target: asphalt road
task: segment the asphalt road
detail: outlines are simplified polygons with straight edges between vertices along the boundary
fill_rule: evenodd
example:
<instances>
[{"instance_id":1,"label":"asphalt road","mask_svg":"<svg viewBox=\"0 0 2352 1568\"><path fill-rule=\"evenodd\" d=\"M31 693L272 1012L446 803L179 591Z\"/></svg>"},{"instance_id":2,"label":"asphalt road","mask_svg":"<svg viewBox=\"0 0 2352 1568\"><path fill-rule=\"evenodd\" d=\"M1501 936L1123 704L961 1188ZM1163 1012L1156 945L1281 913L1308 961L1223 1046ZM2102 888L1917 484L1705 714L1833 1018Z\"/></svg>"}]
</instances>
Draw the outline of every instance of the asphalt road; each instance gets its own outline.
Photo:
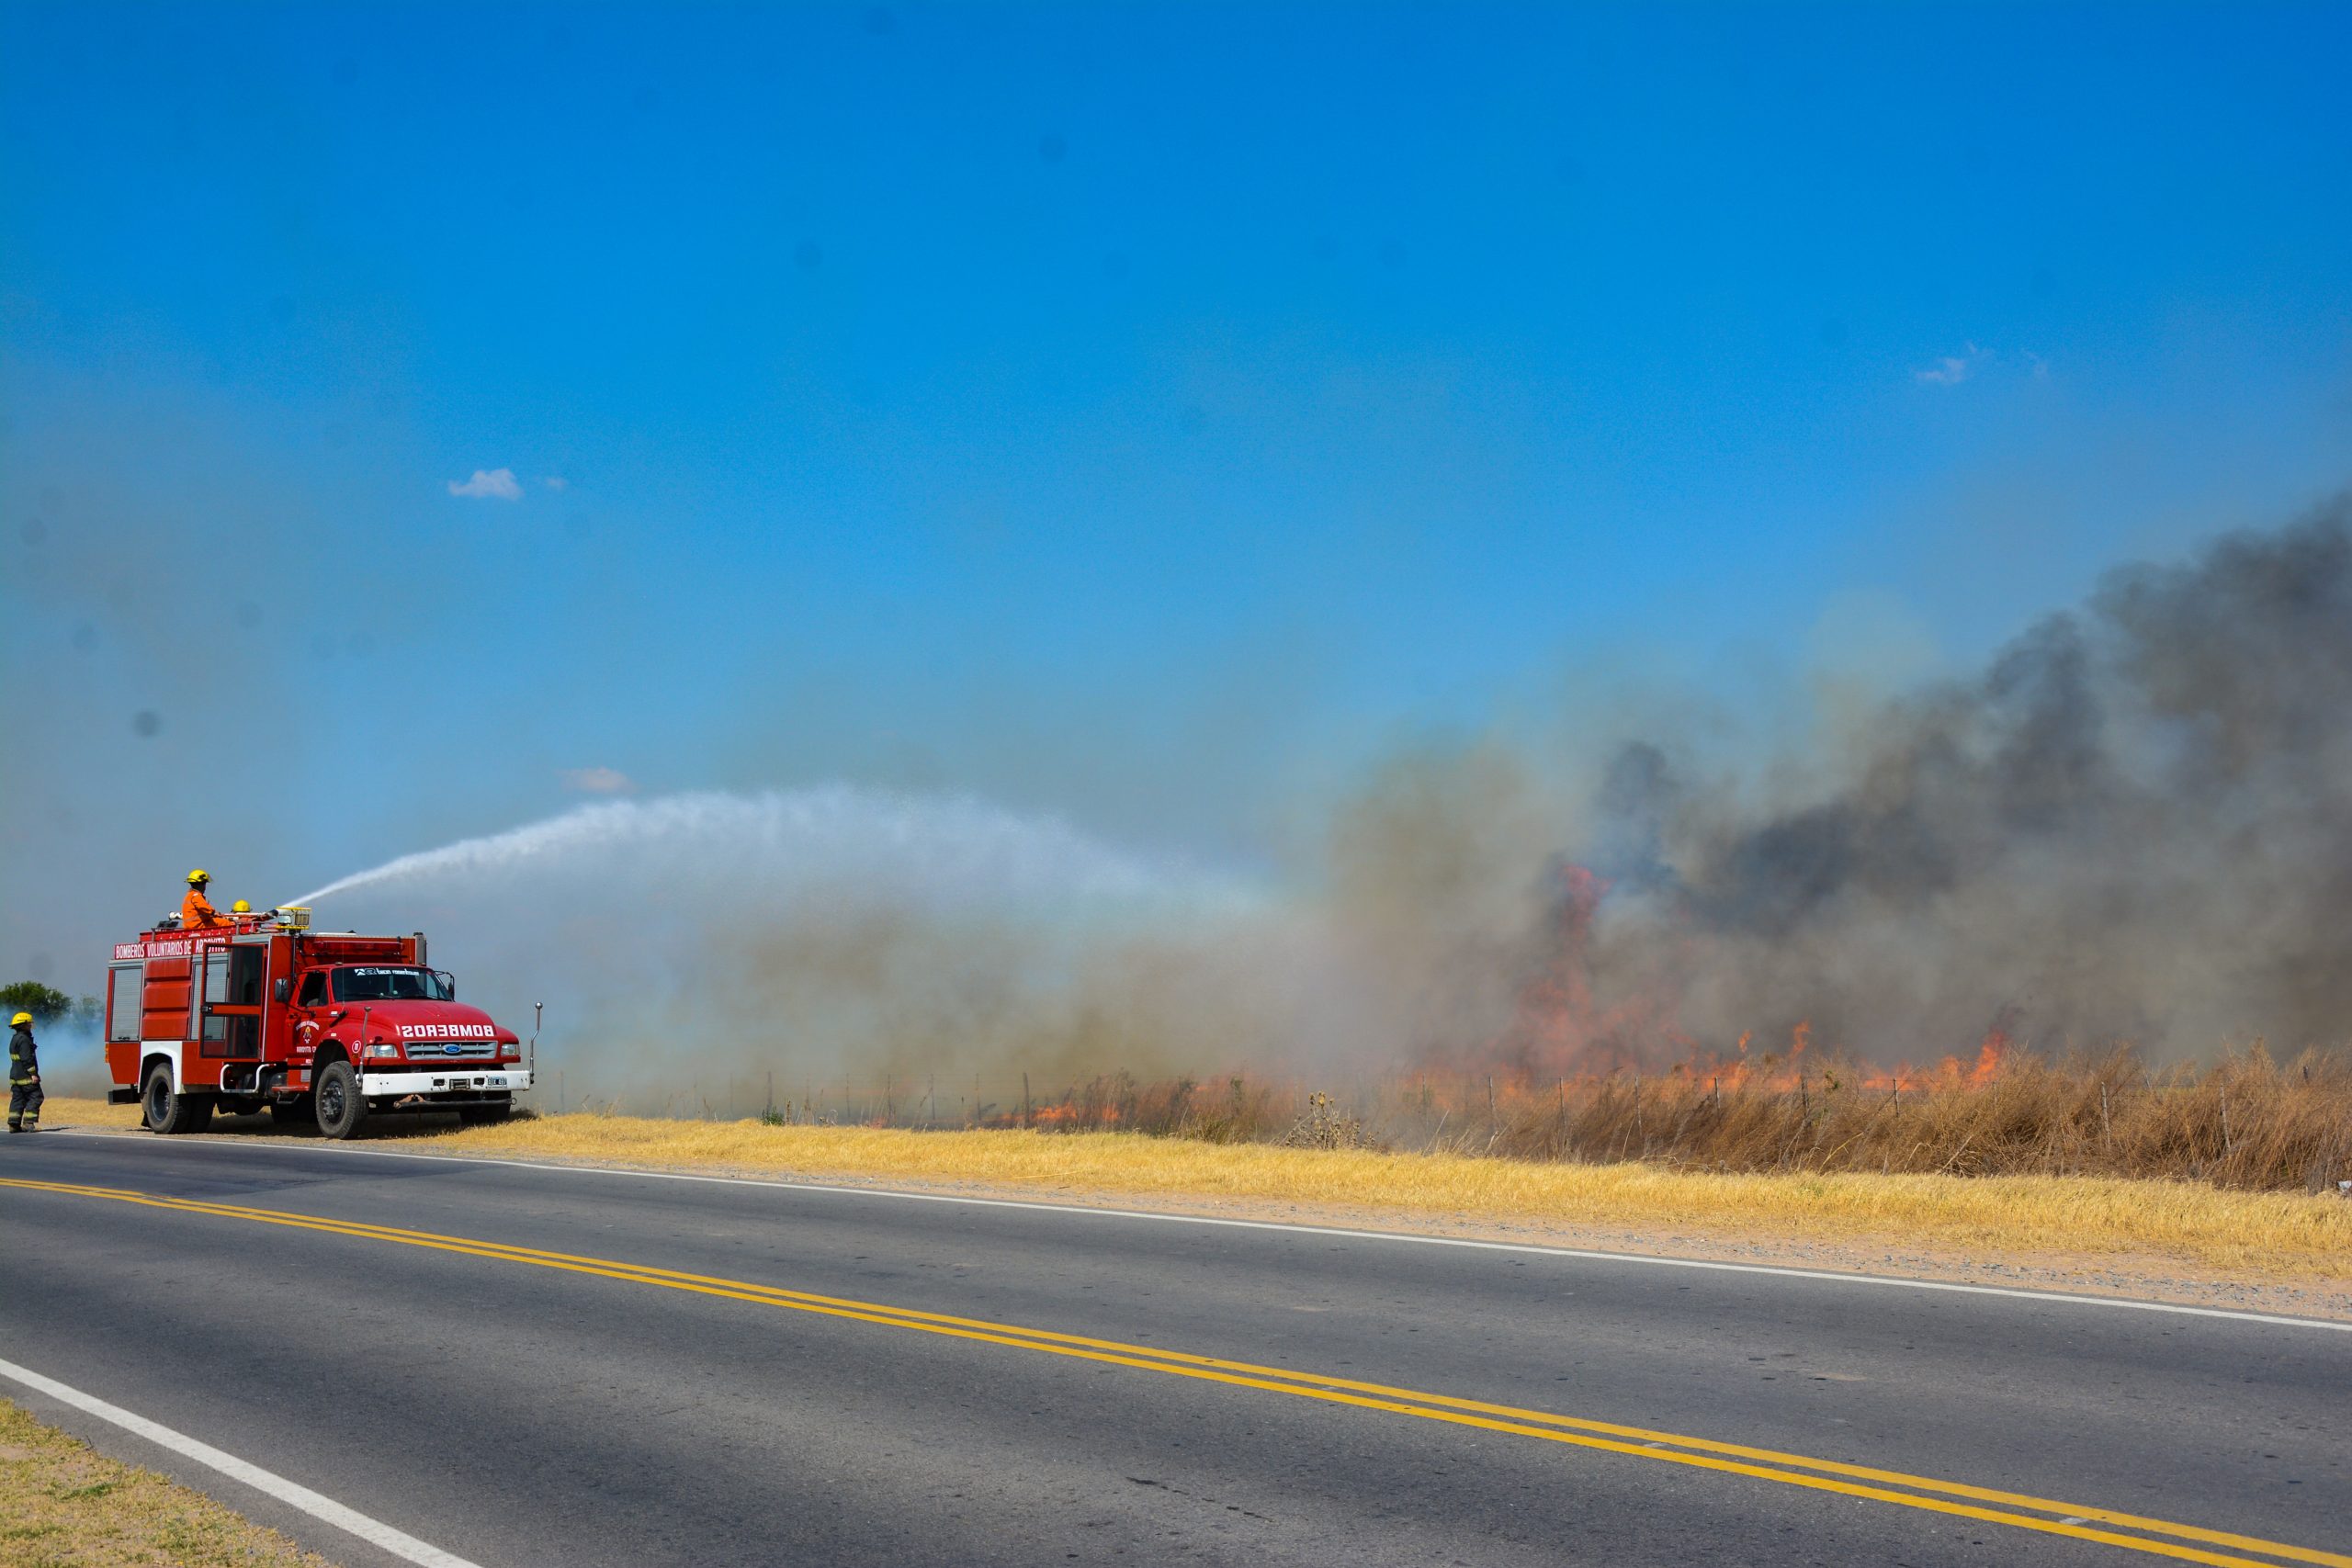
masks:
<instances>
[{"instance_id":1,"label":"asphalt road","mask_svg":"<svg viewBox=\"0 0 2352 1568\"><path fill-rule=\"evenodd\" d=\"M2323 1327L1743 1272L842 1193L374 1155L352 1148L51 1134L0 1145L0 1357L209 1443L480 1565L1089 1562L1926 1564L2352 1562L2352 1334ZM0 1391L120 1455L157 1465L352 1565L395 1560L277 1501L0 1378Z\"/></svg>"}]
</instances>

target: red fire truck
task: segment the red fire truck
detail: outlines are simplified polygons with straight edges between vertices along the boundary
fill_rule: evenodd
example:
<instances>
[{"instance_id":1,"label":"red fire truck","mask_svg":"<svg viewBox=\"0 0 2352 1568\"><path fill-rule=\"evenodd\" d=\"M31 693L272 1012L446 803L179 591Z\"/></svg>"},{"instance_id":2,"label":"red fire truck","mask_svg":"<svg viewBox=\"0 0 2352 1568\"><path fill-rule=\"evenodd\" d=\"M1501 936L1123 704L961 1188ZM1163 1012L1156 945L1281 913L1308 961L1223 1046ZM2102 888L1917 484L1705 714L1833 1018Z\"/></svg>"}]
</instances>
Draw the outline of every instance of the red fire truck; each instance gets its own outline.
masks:
<instances>
[{"instance_id":1,"label":"red fire truck","mask_svg":"<svg viewBox=\"0 0 2352 1568\"><path fill-rule=\"evenodd\" d=\"M468 1123L502 1120L534 1077L517 1036L475 1008L459 1004L449 975L428 967L424 935L377 936L311 931L307 909L232 916L228 924L198 931L161 926L115 948L106 994L105 1049L116 1103L140 1102L151 1131L173 1134L204 1131L216 1109L235 1115L266 1111L281 1124L311 1121L330 1138L350 1138L378 1113L453 1110Z\"/></svg>"}]
</instances>

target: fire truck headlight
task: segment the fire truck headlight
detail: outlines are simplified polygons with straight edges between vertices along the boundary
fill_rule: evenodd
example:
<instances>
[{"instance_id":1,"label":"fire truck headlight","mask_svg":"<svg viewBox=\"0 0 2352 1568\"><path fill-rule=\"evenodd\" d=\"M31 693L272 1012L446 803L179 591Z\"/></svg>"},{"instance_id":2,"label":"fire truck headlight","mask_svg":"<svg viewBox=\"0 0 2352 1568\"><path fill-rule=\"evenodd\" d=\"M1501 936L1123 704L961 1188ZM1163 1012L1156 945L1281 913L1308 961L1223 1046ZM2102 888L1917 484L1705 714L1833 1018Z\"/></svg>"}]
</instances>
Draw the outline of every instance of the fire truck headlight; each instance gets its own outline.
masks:
<instances>
[{"instance_id":1,"label":"fire truck headlight","mask_svg":"<svg viewBox=\"0 0 2352 1568\"><path fill-rule=\"evenodd\" d=\"M379 1043L368 1045L364 1054L367 1058L386 1058L397 1056L399 1048L394 1044Z\"/></svg>"}]
</instances>

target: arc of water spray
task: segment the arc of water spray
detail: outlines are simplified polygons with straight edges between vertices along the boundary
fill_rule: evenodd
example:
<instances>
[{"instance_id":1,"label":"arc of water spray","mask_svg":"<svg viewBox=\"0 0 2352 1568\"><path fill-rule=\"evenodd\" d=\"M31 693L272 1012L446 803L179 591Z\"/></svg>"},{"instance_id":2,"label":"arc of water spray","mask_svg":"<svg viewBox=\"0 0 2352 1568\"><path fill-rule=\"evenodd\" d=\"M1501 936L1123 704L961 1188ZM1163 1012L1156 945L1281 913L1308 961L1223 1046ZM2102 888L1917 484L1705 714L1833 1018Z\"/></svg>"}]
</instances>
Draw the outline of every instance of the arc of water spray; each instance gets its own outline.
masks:
<instances>
[{"instance_id":1,"label":"arc of water spray","mask_svg":"<svg viewBox=\"0 0 2352 1568\"><path fill-rule=\"evenodd\" d=\"M1133 898L1176 892L1218 898L1243 896L1240 888L1175 861L1135 854L1085 837L1055 818L1021 816L967 795L927 796L836 786L744 795L694 791L650 800L589 804L545 820L404 855L334 880L288 902L306 906L362 887L426 878L490 874L586 853L659 845L707 845L740 868L747 855L783 853L786 868L809 874L899 871L944 887L964 884L989 893L1038 892Z\"/></svg>"}]
</instances>

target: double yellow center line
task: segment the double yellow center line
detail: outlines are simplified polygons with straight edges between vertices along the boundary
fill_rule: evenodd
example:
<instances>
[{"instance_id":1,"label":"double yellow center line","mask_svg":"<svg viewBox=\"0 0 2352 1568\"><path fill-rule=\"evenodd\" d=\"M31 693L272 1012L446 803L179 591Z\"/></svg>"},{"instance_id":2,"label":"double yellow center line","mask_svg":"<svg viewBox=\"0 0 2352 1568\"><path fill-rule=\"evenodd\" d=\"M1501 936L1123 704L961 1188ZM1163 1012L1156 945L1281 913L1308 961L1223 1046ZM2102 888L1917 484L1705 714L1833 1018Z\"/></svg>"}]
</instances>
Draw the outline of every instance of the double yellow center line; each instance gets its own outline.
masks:
<instances>
[{"instance_id":1,"label":"double yellow center line","mask_svg":"<svg viewBox=\"0 0 2352 1568\"><path fill-rule=\"evenodd\" d=\"M2223 1568L2276 1568L2278 1562L2352 1568L2352 1556L2101 1508L1781 1451L1354 1380L616 1261L413 1230L91 1186L0 1178L0 1186L313 1231L556 1269L1405 1416L1755 1479L2080 1540Z\"/></svg>"}]
</instances>

